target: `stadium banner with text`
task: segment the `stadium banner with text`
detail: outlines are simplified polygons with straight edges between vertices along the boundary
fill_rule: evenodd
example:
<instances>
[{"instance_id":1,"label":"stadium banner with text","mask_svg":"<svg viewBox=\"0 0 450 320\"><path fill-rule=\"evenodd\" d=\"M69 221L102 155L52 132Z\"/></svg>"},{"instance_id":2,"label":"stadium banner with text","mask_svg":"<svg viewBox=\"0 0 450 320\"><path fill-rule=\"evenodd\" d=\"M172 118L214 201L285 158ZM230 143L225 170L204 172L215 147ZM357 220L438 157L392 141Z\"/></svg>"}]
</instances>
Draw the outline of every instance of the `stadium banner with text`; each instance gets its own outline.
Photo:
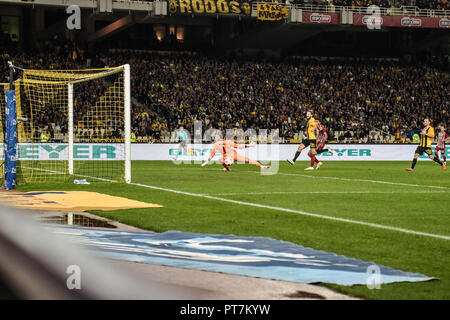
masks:
<instances>
[{"instance_id":1,"label":"stadium banner with text","mask_svg":"<svg viewBox=\"0 0 450 320\"><path fill-rule=\"evenodd\" d=\"M324 13L306 12L302 12L302 23L311 24L339 24L340 22L340 15L337 13Z\"/></svg>"},{"instance_id":2,"label":"stadium banner with text","mask_svg":"<svg viewBox=\"0 0 450 320\"><path fill-rule=\"evenodd\" d=\"M17 160L35 160L33 161L45 160L49 161L68 160L68 143L38 143L34 144L30 143L19 143L17 146ZM111 144L102 143L96 144L82 143L78 144L74 144L73 152L74 160L124 160L124 145L111 143ZM4 152L0 148L0 154Z\"/></svg>"},{"instance_id":3,"label":"stadium banner with text","mask_svg":"<svg viewBox=\"0 0 450 320\"><path fill-rule=\"evenodd\" d=\"M257 6L257 18L258 20L269 21L276 21L281 20L287 17L288 15L288 11L286 7L286 6L280 4L270 3L258 3Z\"/></svg>"},{"instance_id":4,"label":"stadium banner with text","mask_svg":"<svg viewBox=\"0 0 450 320\"><path fill-rule=\"evenodd\" d=\"M169 0L169 13L172 14L227 14L242 15L251 16L251 1L233 0Z\"/></svg>"},{"instance_id":5,"label":"stadium banner with text","mask_svg":"<svg viewBox=\"0 0 450 320\"><path fill-rule=\"evenodd\" d=\"M317 159L325 161L411 161L418 145L405 145L399 144L389 145L377 144L379 145L359 144L334 144L326 146L333 150L333 155L327 152L319 155ZM179 150L178 144L131 144L131 151L132 160L171 160L180 152L177 160L190 161L199 161L206 160L212 151L212 144L192 144L187 147L194 149L198 156L191 155L185 150ZM257 147L237 150L237 152L252 159L260 161L284 161L287 159L292 159L298 147L296 144L282 144L278 145L264 144L259 144L255 146ZM307 154L310 148L306 148L301 154L298 161L310 160ZM450 158L450 147L446 147L446 156ZM429 160L428 156L422 155L419 160ZM218 160L221 156L217 151L214 160ZM434 145L431 149L434 150Z\"/></svg>"},{"instance_id":6,"label":"stadium banner with text","mask_svg":"<svg viewBox=\"0 0 450 320\"><path fill-rule=\"evenodd\" d=\"M333 154L326 152L319 155L317 159L325 161L411 161L418 145L388 144L332 144L325 147L333 149ZM187 147L196 151L197 157L184 150L180 151L179 144L146 144L132 143L131 148L131 160L172 160L179 152L178 160L201 161L206 160L212 152L212 144L191 144ZM41 143L33 144L20 142L17 146L17 160L68 160L68 145L61 143ZM109 144L82 143L74 145L74 160L124 160L123 144ZM259 144L252 148L236 150L241 154L258 161L282 161L293 158L298 146L297 144ZM309 160L307 154L310 148L306 148L297 161ZM4 157L4 146L0 144L0 158ZM446 147L446 156L450 158L450 147ZM221 155L217 152L213 159L218 160ZM425 154L420 157L421 160L429 160ZM433 151L436 146L432 146Z\"/></svg>"},{"instance_id":7,"label":"stadium banner with text","mask_svg":"<svg viewBox=\"0 0 450 320\"><path fill-rule=\"evenodd\" d=\"M450 29L450 18L426 17L397 16L382 16L366 15L362 15L354 14L353 17L353 24L359 26L373 26L375 24L381 27L400 27L423 28L427 28Z\"/></svg>"}]
</instances>

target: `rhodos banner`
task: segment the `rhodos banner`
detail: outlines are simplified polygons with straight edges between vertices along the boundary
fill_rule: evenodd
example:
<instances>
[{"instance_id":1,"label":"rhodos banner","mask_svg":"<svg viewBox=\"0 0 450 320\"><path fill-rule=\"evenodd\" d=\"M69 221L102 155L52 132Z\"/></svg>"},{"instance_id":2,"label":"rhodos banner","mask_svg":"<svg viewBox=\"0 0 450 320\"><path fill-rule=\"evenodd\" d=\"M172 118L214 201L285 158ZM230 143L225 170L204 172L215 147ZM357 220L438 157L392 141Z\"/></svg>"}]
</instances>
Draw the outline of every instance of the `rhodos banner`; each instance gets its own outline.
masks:
<instances>
[{"instance_id":1,"label":"rhodos banner","mask_svg":"<svg viewBox=\"0 0 450 320\"><path fill-rule=\"evenodd\" d=\"M172 14L229 14L246 15L250 16L251 12L251 8L250 1L234 0L169 0L169 12Z\"/></svg>"},{"instance_id":2,"label":"rhodos banner","mask_svg":"<svg viewBox=\"0 0 450 320\"><path fill-rule=\"evenodd\" d=\"M266 3L268 4L257 4L257 20L274 21L281 20L288 16L288 11L286 7L282 5L278 4L272 4Z\"/></svg>"}]
</instances>

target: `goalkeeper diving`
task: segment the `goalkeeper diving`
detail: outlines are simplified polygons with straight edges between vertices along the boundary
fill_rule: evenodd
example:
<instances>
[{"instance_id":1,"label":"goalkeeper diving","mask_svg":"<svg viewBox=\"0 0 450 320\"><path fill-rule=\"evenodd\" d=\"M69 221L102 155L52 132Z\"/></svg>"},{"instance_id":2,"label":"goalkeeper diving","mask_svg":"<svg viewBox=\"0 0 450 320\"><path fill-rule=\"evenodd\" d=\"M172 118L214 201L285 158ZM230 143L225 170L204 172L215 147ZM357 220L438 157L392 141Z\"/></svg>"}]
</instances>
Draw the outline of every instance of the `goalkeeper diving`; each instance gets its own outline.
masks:
<instances>
[{"instance_id":1,"label":"goalkeeper diving","mask_svg":"<svg viewBox=\"0 0 450 320\"><path fill-rule=\"evenodd\" d=\"M239 145L230 140L222 140L217 142L213 146L212 151L207 161L202 163L202 167L208 164L212 160L217 150L222 155L219 160L223 166L225 171L231 171L230 167L234 162L238 162L247 163L257 166L263 169L267 169L271 167L265 166L254 160L248 158L238 153L235 149L243 149L252 147L256 146L252 144L246 145Z\"/></svg>"}]
</instances>

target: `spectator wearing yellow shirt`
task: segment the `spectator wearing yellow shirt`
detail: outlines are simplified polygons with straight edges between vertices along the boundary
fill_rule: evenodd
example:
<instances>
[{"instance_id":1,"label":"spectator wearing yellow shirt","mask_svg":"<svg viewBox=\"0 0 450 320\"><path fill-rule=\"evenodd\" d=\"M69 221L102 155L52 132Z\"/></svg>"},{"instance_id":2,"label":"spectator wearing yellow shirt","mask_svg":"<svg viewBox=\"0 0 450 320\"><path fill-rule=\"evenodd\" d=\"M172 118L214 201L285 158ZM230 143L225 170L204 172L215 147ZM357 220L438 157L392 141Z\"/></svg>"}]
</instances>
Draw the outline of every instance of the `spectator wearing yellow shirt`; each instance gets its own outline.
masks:
<instances>
[{"instance_id":1,"label":"spectator wearing yellow shirt","mask_svg":"<svg viewBox=\"0 0 450 320\"><path fill-rule=\"evenodd\" d=\"M133 132L132 130L130 137L130 141L131 143L135 143L137 140L136 136L137 132L137 128L135 128Z\"/></svg>"},{"instance_id":2,"label":"spectator wearing yellow shirt","mask_svg":"<svg viewBox=\"0 0 450 320\"><path fill-rule=\"evenodd\" d=\"M48 133L46 131L42 131L40 137L40 142L42 143L46 143L48 142L50 138Z\"/></svg>"}]
</instances>

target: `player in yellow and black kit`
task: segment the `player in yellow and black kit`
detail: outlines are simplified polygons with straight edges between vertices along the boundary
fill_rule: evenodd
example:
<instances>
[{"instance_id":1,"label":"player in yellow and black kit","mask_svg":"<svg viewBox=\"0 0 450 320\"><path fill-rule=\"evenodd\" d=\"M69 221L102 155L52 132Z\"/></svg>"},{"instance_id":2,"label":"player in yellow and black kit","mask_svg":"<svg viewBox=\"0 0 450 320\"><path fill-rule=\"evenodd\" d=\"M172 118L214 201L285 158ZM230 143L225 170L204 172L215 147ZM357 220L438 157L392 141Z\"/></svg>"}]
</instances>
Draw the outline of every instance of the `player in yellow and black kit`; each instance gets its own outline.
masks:
<instances>
[{"instance_id":1,"label":"player in yellow and black kit","mask_svg":"<svg viewBox=\"0 0 450 320\"><path fill-rule=\"evenodd\" d=\"M413 159L411 168L405 169L408 171L413 171L415 166L417 162L418 157L424 153L428 155L430 159L442 166L443 170L446 170L446 166L436 157L434 157L431 148L432 141L435 135L434 128L430 125L430 121L427 117L423 122L425 128L421 131L420 136L420 143L415 152L414 159Z\"/></svg>"},{"instance_id":2,"label":"player in yellow and black kit","mask_svg":"<svg viewBox=\"0 0 450 320\"><path fill-rule=\"evenodd\" d=\"M313 116L313 112L312 110L308 110L306 115L307 119L306 132L305 131L306 137L306 141L304 138L303 140L294 156L293 160L286 160L293 166L295 162L300 155L302 150L309 146L310 146L311 151L311 155L312 154L314 158L316 154L316 135L317 123Z\"/></svg>"}]
</instances>

